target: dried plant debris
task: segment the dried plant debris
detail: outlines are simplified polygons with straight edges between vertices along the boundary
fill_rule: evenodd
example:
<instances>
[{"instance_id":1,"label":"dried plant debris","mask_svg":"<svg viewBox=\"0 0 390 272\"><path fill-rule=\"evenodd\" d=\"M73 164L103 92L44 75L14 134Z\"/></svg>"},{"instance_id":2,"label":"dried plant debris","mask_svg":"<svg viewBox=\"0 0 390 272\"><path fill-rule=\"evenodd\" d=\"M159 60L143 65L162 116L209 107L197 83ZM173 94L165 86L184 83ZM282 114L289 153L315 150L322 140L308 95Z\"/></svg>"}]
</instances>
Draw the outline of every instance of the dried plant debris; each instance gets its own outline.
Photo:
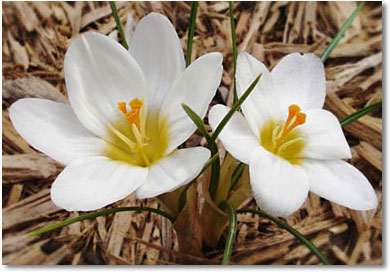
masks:
<instances>
[{"instance_id":1,"label":"dried plant debris","mask_svg":"<svg viewBox=\"0 0 390 272\"><path fill-rule=\"evenodd\" d=\"M218 264L223 256L223 241L214 249L205 248L203 257L187 255L178 251L177 237L170 224L154 214L130 212L86 220L40 236L30 237L27 232L80 214L70 213L55 206L50 199L50 185L63 166L30 147L16 132L9 121L8 108L16 100L25 97L39 97L63 102L67 100L63 71L64 54L71 40L80 33L93 30L119 39L108 2L3 2L2 62L3 78L3 142L3 264L174 264L179 263ZM344 128L353 156L350 162L360 169L368 178L376 190L380 203L376 211L362 212L352 211L311 194L301 209L288 218L287 222L310 239L335 264L382 264L382 121L380 108ZM238 51L246 50L271 68L285 55L292 52L311 52L320 55L356 6L356 2L235 2L234 7ZM355 111L382 99L382 2L366 2L361 12L326 62L327 92L326 108L330 110L340 119ZM267 220L248 214L240 214L238 230L231 260L233 264L319 264L319 260L290 234ZM200 2L192 54L193 59L208 52L221 51L224 57L224 71L222 83L212 103L232 104L233 60L230 29L229 7L227 2ZM119 15L123 23L132 17L134 27L143 16L153 11L165 14L175 26L185 51L186 47L190 6L190 2L117 2ZM139 201L132 195L112 206L146 205L154 208L159 205L154 199ZM206 143L198 133L190 140L191 144ZM255 201L248 199L246 207L256 208Z\"/></svg>"}]
</instances>

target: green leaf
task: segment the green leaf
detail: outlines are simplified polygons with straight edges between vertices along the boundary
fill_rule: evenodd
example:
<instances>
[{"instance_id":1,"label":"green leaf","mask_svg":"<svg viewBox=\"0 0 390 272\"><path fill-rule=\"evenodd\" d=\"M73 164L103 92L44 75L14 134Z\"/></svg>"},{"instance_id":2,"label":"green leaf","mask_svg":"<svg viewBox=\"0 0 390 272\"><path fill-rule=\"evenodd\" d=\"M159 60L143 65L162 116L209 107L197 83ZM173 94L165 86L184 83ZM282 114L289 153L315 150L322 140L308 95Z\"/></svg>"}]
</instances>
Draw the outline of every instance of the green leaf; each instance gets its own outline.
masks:
<instances>
[{"instance_id":1,"label":"green leaf","mask_svg":"<svg viewBox=\"0 0 390 272\"><path fill-rule=\"evenodd\" d=\"M211 152L211 155L214 156L218 151L217 144L216 146L215 140L212 140L210 135L205 127L201 118L188 106L184 104L182 104L183 109L184 109L187 114L197 127L199 130L203 135L208 143L208 146ZM220 170L220 165L219 156L214 162L212 165L211 181L210 188L210 194L212 198L213 200L217 189L218 185Z\"/></svg>"},{"instance_id":2,"label":"green leaf","mask_svg":"<svg viewBox=\"0 0 390 272\"><path fill-rule=\"evenodd\" d=\"M235 186L241 177L245 168L246 164L242 163L240 163L236 168L233 173L231 179L231 184L229 190L229 192L233 190Z\"/></svg>"},{"instance_id":3,"label":"green leaf","mask_svg":"<svg viewBox=\"0 0 390 272\"><path fill-rule=\"evenodd\" d=\"M191 7L191 11L189 28L188 33L187 47L186 62L186 67L190 66L192 54L193 38L195 31L196 21L198 6L198 1L193 1Z\"/></svg>"},{"instance_id":4,"label":"green leaf","mask_svg":"<svg viewBox=\"0 0 390 272\"><path fill-rule=\"evenodd\" d=\"M237 54L236 35L235 24L234 20L233 7L233 2L231 1L229 1L229 9L231 28L232 41L233 53L233 70L234 90L234 98L233 103L236 103L238 99L237 91L236 86L236 74L237 58Z\"/></svg>"},{"instance_id":5,"label":"green leaf","mask_svg":"<svg viewBox=\"0 0 390 272\"><path fill-rule=\"evenodd\" d=\"M365 2L361 2L355 9L348 19L346 20L342 26L339 31L329 45L324 51L321 56L321 62L325 62L328 57L337 45L340 40L344 35L348 28L359 13ZM366 107L346 117L340 121L341 125L341 126L345 126L353 122L359 118L372 111L382 104L382 101Z\"/></svg>"},{"instance_id":6,"label":"green leaf","mask_svg":"<svg viewBox=\"0 0 390 272\"><path fill-rule=\"evenodd\" d=\"M348 28L352 23L355 18L359 13L364 3L365 2L361 2L356 8L350 16L344 23L338 32L329 45L324 51L320 57L322 62L325 62L328 57L337 45L340 40L344 35Z\"/></svg>"},{"instance_id":7,"label":"green leaf","mask_svg":"<svg viewBox=\"0 0 390 272\"><path fill-rule=\"evenodd\" d=\"M89 213L81 216L65 220L55 224L45 227L39 229L29 233L30 236L38 235L56 229L87 219L90 219L109 214L118 212L129 211L141 211L152 212L163 216L173 222L176 219L169 214L157 209L146 207L120 207L118 208L114 208L103 210L102 211Z\"/></svg>"},{"instance_id":8,"label":"green leaf","mask_svg":"<svg viewBox=\"0 0 390 272\"><path fill-rule=\"evenodd\" d=\"M285 229L291 233L293 235L309 249L323 264L328 265L330 264L326 257L321 253L317 247L312 244L312 243L296 230L290 226L286 223L264 212L259 210L249 209L242 209L235 211L238 213L251 213L259 215L259 216L270 220L277 224L280 227Z\"/></svg>"},{"instance_id":9,"label":"green leaf","mask_svg":"<svg viewBox=\"0 0 390 272\"><path fill-rule=\"evenodd\" d=\"M190 187L194 183L196 179L195 179L188 183L184 189L181 193L179 197L178 206L178 212L179 214L184 207L187 201L187 192Z\"/></svg>"},{"instance_id":10,"label":"green leaf","mask_svg":"<svg viewBox=\"0 0 390 272\"><path fill-rule=\"evenodd\" d=\"M382 105L382 101L379 102L363 108L355 112L344 118L340 121L341 126L345 126L355 121L361 117L371 112L377 108L378 107Z\"/></svg>"},{"instance_id":11,"label":"green leaf","mask_svg":"<svg viewBox=\"0 0 390 272\"><path fill-rule=\"evenodd\" d=\"M114 1L110 1L110 3L111 9L117 25L119 33L120 33L121 38L121 42L122 44L125 48L127 51L129 48L129 47L127 43L123 29L118 13L115 2Z\"/></svg>"},{"instance_id":12,"label":"green leaf","mask_svg":"<svg viewBox=\"0 0 390 272\"><path fill-rule=\"evenodd\" d=\"M191 10L189 26L188 33L187 45L186 62L186 67L188 67L191 63L192 54L193 40L194 35L195 31L197 13L198 7L198 3L197 1L193 1L191 6ZM186 142L184 142L177 148L181 149L186 147Z\"/></svg>"},{"instance_id":13,"label":"green leaf","mask_svg":"<svg viewBox=\"0 0 390 272\"><path fill-rule=\"evenodd\" d=\"M211 138L210 142L214 143L213 147L217 148L215 142L218 136L224 127L236 111L246 99L256 86L262 75L262 73L260 73L251 84L247 90L244 93L232 107L219 124L215 130ZM212 166L212 173L210 187L209 189L211 198L214 200L215 199L215 195L218 187L219 179L219 172L220 168L219 161L218 162L214 162ZM211 150L213 154L213 150L211 149Z\"/></svg>"},{"instance_id":14,"label":"green leaf","mask_svg":"<svg viewBox=\"0 0 390 272\"><path fill-rule=\"evenodd\" d=\"M219 159L219 152L218 152L215 154L206 162L201 171L198 175L198 177L211 165L217 160Z\"/></svg>"},{"instance_id":15,"label":"green leaf","mask_svg":"<svg viewBox=\"0 0 390 272\"><path fill-rule=\"evenodd\" d=\"M182 107L186 113L194 123L206 139L206 140L210 146L211 142L211 137L206 128L204 125L203 121L200 116L195 113L190 107L185 104L181 104Z\"/></svg>"},{"instance_id":16,"label":"green leaf","mask_svg":"<svg viewBox=\"0 0 390 272\"><path fill-rule=\"evenodd\" d=\"M222 263L222 265L227 265L229 261L231 255L236 234L237 226L237 217L236 212L232 205L228 202L224 201L219 206L222 210L228 213L229 217L229 222L228 235L226 240L223 258Z\"/></svg>"},{"instance_id":17,"label":"green leaf","mask_svg":"<svg viewBox=\"0 0 390 272\"><path fill-rule=\"evenodd\" d=\"M262 75L262 73L260 73L245 92L244 93L232 107L219 124L215 130L211 138L211 140L215 142L215 141L222 130L227 123L236 111L246 99L256 86Z\"/></svg>"}]
</instances>

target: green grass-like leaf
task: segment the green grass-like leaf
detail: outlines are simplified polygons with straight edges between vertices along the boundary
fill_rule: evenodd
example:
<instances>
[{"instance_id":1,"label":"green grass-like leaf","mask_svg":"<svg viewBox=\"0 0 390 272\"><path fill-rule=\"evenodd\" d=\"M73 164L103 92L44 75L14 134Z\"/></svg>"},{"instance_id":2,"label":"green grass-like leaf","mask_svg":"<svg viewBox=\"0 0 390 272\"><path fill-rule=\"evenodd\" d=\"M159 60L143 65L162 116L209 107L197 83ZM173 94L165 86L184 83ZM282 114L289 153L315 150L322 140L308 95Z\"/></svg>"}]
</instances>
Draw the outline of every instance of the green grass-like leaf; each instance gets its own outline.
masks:
<instances>
[{"instance_id":1,"label":"green grass-like leaf","mask_svg":"<svg viewBox=\"0 0 390 272\"><path fill-rule=\"evenodd\" d=\"M188 67L191 63L192 54L193 40L194 35L195 31L197 13L198 9L198 1L193 1L191 5L191 10L189 26L188 33L187 45L186 60L186 67ZM186 142L184 142L177 148L181 149L186 147Z\"/></svg>"},{"instance_id":2,"label":"green grass-like leaf","mask_svg":"<svg viewBox=\"0 0 390 272\"><path fill-rule=\"evenodd\" d=\"M211 140L215 142L215 141L221 132L224 127L236 111L246 99L256 86L262 75L262 73L260 73L251 84L247 90L244 93L232 107L219 124L215 130L212 135Z\"/></svg>"},{"instance_id":3,"label":"green grass-like leaf","mask_svg":"<svg viewBox=\"0 0 390 272\"><path fill-rule=\"evenodd\" d=\"M187 47L186 62L186 67L188 67L191 63L192 52L193 42L194 33L195 33L196 20L198 8L198 1L193 1L191 7L190 21L188 33Z\"/></svg>"},{"instance_id":4,"label":"green grass-like leaf","mask_svg":"<svg viewBox=\"0 0 390 272\"><path fill-rule=\"evenodd\" d=\"M280 227L285 229L291 233L293 235L309 249L323 264L328 265L330 264L326 257L322 254L316 246L312 244L312 243L296 230L290 226L286 223L264 212L259 210L249 209L242 209L235 211L238 213L250 213L259 215L259 216L270 220L277 224Z\"/></svg>"},{"instance_id":5,"label":"green grass-like leaf","mask_svg":"<svg viewBox=\"0 0 390 272\"><path fill-rule=\"evenodd\" d=\"M355 9L348 19L346 20L338 32L329 45L324 51L320 57L322 62L325 62L328 57L337 45L340 40L344 35L348 28L359 13L365 2L361 2ZM341 125L344 126L349 124L353 122L359 118L372 111L376 108L382 104L382 102L378 102L378 103L368 106L346 117L340 121Z\"/></svg>"},{"instance_id":6,"label":"green grass-like leaf","mask_svg":"<svg viewBox=\"0 0 390 272\"><path fill-rule=\"evenodd\" d=\"M210 142L214 143L215 147L217 147L216 146L215 142L218 136L224 127L233 115L253 90L262 76L262 73L260 73L251 84L247 90L244 93L232 107L219 124L213 133L211 137ZM220 169L219 160L217 163L217 161L213 163L212 175L209 190L211 197L214 200L216 192L218 188L219 178L219 167ZM217 170L218 168L218 173L216 172Z\"/></svg>"},{"instance_id":7,"label":"green grass-like leaf","mask_svg":"<svg viewBox=\"0 0 390 272\"><path fill-rule=\"evenodd\" d=\"M222 210L228 213L229 217L229 223L227 239L226 238L224 253L222 263L222 265L227 265L229 262L230 257L232 253L233 246L236 234L237 228L237 215L235 210L232 205L228 202L227 201L223 201L219 206Z\"/></svg>"},{"instance_id":8,"label":"green grass-like leaf","mask_svg":"<svg viewBox=\"0 0 390 272\"><path fill-rule=\"evenodd\" d=\"M328 57L337 45L340 40L344 35L348 28L352 23L355 18L359 13L364 3L365 2L361 2L356 8L350 16L344 23L340 29L327 48L325 49L320 58L322 62L325 62Z\"/></svg>"},{"instance_id":9,"label":"green grass-like leaf","mask_svg":"<svg viewBox=\"0 0 390 272\"><path fill-rule=\"evenodd\" d=\"M194 123L202 134L206 139L209 145L213 143L210 143L211 139L211 137L206 128L204 125L203 121L200 116L195 113L189 106L183 103L184 104L181 104L182 107L186 113Z\"/></svg>"},{"instance_id":10,"label":"green grass-like leaf","mask_svg":"<svg viewBox=\"0 0 390 272\"><path fill-rule=\"evenodd\" d=\"M380 102L378 102L369 106L363 108L355 112L344 118L340 121L341 126L345 126L355 121L361 117L371 112L383 104L381 100Z\"/></svg>"},{"instance_id":11,"label":"green grass-like leaf","mask_svg":"<svg viewBox=\"0 0 390 272\"><path fill-rule=\"evenodd\" d=\"M163 216L173 222L176 219L170 215L169 214L158 209L151 208L147 207L118 207L120 208L115 208L103 210L98 212L93 212L77 217L65 220L55 224L45 227L39 229L29 233L30 236L38 235L43 233L57 229L86 219L90 219L109 214L118 212L129 211L141 211L152 212Z\"/></svg>"},{"instance_id":12,"label":"green grass-like leaf","mask_svg":"<svg viewBox=\"0 0 390 272\"><path fill-rule=\"evenodd\" d=\"M205 127L203 122L201 118L188 106L184 104L182 104L182 106L185 111L190 118L198 128L199 130L203 135L205 137L212 156L214 156L217 152L218 154L218 148L215 142L215 140L212 140L210 135ZM220 172L220 165L219 156L214 162L212 165L211 181L209 191L212 199L214 199L215 194L218 187L219 178Z\"/></svg>"},{"instance_id":13,"label":"green grass-like leaf","mask_svg":"<svg viewBox=\"0 0 390 272\"><path fill-rule=\"evenodd\" d=\"M229 9L231 28L232 41L233 53L233 73L234 87L233 92L234 90L234 98L233 103L236 103L238 99L236 84L236 76L237 56L237 52L236 35L235 24L233 10L233 2L231 1L229 1Z\"/></svg>"},{"instance_id":14,"label":"green grass-like leaf","mask_svg":"<svg viewBox=\"0 0 390 272\"><path fill-rule=\"evenodd\" d=\"M246 164L240 162L234 171L231 178L231 186L230 184L229 192L232 191L241 177L245 168Z\"/></svg>"},{"instance_id":15,"label":"green grass-like leaf","mask_svg":"<svg viewBox=\"0 0 390 272\"><path fill-rule=\"evenodd\" d=\"M122 44L125 48L127 51L129 48L129 47L127 43L123 29L118 13L115 2L114 1L110 1L110 6L114 17L121 37L121 42Z\"/></svg>"}]
</instances>

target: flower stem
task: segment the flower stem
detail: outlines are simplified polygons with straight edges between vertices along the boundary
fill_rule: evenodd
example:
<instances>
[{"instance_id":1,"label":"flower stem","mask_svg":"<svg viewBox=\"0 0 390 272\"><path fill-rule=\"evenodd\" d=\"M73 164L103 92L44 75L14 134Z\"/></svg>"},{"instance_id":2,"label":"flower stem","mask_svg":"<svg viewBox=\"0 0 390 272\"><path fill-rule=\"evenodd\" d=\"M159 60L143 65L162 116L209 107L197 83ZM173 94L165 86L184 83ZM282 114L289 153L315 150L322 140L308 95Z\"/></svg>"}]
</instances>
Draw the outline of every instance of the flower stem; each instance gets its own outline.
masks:
<instances>
[{"instance_id":1,"label":"flower stem","mask_svg":"<svg viewBox=\"0 0 390 272\"><path fill-rule=\"evenodd\" d=\"M223 258L222 263L222 265L227 265L229 261L230 257L232 253L233 245L235 239L237 227L237 215L235 210L232 205L228 202L227 201L223 201L219 206L222 210L226 211L229 215L229 224L227 240L226 240Z\"/></svg>"},{"instance_id":2,"label":"flower stem","mask_svg":"<svg viewBox=\"0 0 390 272\"><path fill-rule=\"evenodd\" d=\"M351 114L344 118L340 121L341 126L345 126L355 121L361 117L371 112L377 108L378 107L382 105L382 101L376 103L363 108Z\"/></svg>"},{"instance_id":3,"label":"flower stem","mask_svg":"<svg viewBox=\"0 0 390 272\"><path fill-rule=\"evenodd\" d=\"M121 207L117 208L114 208L103 210L102 211L89 213L81 216L65 220L55 224L44 227L29 233L30 236L38 235L59 228L87 219L90 219L109 214L118 212L127 211L141 211L152 212L163 216L173 222L175 218L167 213L160 210L148 207Z\"/></svg>"},{"instance_id":4,"label":"flower stem","mask_svg":"<svg viewBox=\"0 0 390 272\"><path fill-rule=\"evenodd\" d=\"M219 124L212 135L211 140L215 142L218 136L221 132L224 127L236 111L246 99L256 86L262 75L262 73L260 73L245 92L244 93L232 107Z\"/></svg>"},{"instance_id":5,"label":"flower stem","mask_svg":"<svg viewBox=\"0 0 390 272\"><path fill-rule=\"evenodd\" d=\"M321 253L317 247L312 244L312 243L296 230L290 226L286 223L264 212L259 210L249 209L242 209L235 211L238 213L251 213L256 214L264 218L266 218L272 221L278 225L278 226L287 230L288 231L304 244L323 264L328 265L330 264L326 257Z\"/></svg>"},{"instance_id":6,"label":"flower stem","mask_svg":"<svg viewBox=\"0 0 390 272\"><path fill-rule=\"evenodd\" d=\"M129 48L129 47L127 43L123 29L118 13L115 2L114 1L110 1L110 3L111 9L117 25L119 33L120 33L121 38L121 42L122 44L125 48L127 51Z\"/></svg>"},{"instance_id":7,"label":"flower stem","mask_svg":"<svg viewBox=\"0 0 390 272\"><path fill-rule=\"evenodd\" d=\"M325 49L320 58L322 62L325 62L328 57L337 45L340 40L344 35L348 28L352 23L355 18L359 13L364 3L365 2L361 2L355 9L348 19L346 20L340 29L327 48Z\"/></svg>"},{"instance_id":8,"label":"flower stem","mask_svg":"<svg viewBox=\"0 0 390 272\"><path fill-rule=\"evenodd\" d=\"M191 64L192 50L194 33L195 33L196 20L198 8L198 1L193 1L191 6L190 23L188 33L187 47L186 62L186 67L187 67Z\"/></svg>"},{"instance_id":9,"label":"flower stem","mask_svg":"<svg viewBox=\"0 0 390 272\"><path fill-rule=\"evenodd\" d=\"M229 1L229 9L231 28L232 41L233 53L233 74L234 86L234 90L233 88L234 94L233 103L236 103L238 99L237 91L236 86L236 74L237 58L237 54L236 35L235 24L234 20L233 7L233 2L231 1Z\"/></svg>"}]
</instances>

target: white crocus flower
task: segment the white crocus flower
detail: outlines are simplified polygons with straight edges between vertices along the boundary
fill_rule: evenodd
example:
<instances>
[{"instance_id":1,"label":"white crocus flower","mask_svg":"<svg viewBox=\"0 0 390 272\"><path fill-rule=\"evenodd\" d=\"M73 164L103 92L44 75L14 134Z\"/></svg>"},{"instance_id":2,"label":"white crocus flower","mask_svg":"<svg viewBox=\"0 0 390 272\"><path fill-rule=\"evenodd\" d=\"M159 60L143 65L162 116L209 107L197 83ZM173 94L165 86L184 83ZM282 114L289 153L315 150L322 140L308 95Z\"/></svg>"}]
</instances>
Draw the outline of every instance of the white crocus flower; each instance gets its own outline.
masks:
<instances>
[{"instance_id":1,"label":"white crocus flower","mask_svg":"<svg viewBox=\"0 0 390 272\"><path fill-rule=\"evenodd\" d=\"M222 57L220 53L212 53L202 56L187 68L179 39L172 25L167 18L159 14L151 13L140 21L132 37L129 52L113 40L103 35L95 33L86 33L76 38L71 44L65 56L64 67L65 78L70 105L42 99L20 99L10 107L10 117L13 124L22 137L35 148L67 166L52 184L51 197L55 204L70 211L74 210L85 211L97 209L124 198L135 190L138 198L147 198L171 191L189 182L198 175L210 155L209 151L202 147L175 149L195 132L196 127L181 107L181 103L186 103L203 118L220 82L222 74Z\"/></svg>"},{"instance_id":2,"label":"white crocus flower","mask_svg":"<svg viewBox=\"0 0 390 272\"><path fill-rule=\"evenodd\" d=\"M326 87L324 67L319 58L313 54L290 54L285 57L269 72L263 63L243 51L238 57L237 70L237 89L240 97L259 74L263 73L259 82L242 106L243 115L237 112L223 129L219 137L226 148L235 158L249 165L251 187L257 203L261 208L276 216L288 216L302 205L309 191L327 199L352 209L361 210L374 209L377 205L377 199L374 191L369 182L359 170L341 159L351 158L351 153L338 120L331 112L322 109L326 94ZM211 126L214 130L230 108L222 105L216 105L210 111L209 120Z\"/></svg>"}]
</instances>

